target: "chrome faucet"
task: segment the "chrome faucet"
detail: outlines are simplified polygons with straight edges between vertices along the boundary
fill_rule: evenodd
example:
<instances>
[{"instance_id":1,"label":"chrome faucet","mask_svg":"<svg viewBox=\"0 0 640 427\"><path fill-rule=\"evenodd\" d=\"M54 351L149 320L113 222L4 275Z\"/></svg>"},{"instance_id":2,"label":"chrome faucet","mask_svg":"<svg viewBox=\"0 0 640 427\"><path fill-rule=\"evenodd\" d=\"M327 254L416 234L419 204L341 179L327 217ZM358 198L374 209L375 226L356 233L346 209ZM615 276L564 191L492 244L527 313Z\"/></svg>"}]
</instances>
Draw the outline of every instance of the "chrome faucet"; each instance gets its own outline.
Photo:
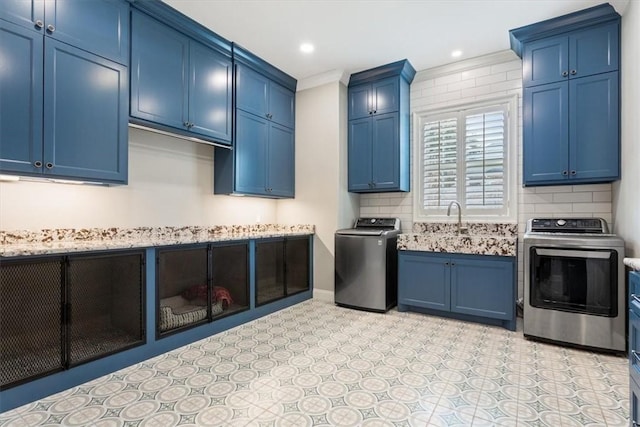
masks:
<instances>
[{"instance_id":1,"label":"chrome faucet","mask_svg":"<svg viewBox=\"0 0 640 427\"><path fill-rule=\"evenodd\" d=\"M451 209L454 204L458 207L458 212L457 233L460 234L464 231L466 232L466 228L463 229L461 226L461 207L458 201L452 201L448 206L447 212L447 216L450 216L451 212Z\"/></svg>"}]
</instances>

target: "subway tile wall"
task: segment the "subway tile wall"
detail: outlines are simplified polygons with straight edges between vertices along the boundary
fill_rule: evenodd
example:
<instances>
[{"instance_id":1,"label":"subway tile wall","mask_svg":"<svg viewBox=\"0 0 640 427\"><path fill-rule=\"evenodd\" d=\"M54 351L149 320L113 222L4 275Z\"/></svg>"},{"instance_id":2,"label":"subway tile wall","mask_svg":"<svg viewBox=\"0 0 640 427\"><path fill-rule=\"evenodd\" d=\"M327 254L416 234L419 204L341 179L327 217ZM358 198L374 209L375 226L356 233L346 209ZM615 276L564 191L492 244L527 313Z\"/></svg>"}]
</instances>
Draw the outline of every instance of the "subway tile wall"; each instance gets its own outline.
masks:
<instances>
[{"instance_id":1,"label":"subway tile wall","mask_svg":"<svg viewBox=\"0 0 640 427\"><path fill-rule=\"evenodd\" d=\"M517 133L518 167L518 193L517 214L519 229L518 274L518 295L523 296L523 268L522 239L527 219L535 217L603 217L613 230L612 217L612 184L554 186L527 188L522 188L522 97L521 60L507 52L500 52L496 54L419 72L411 86L410 99L412 113L421 111L448 107L514 93L518 95L518 118L519 128ZM403 232L410 233L413 223L413 193L381 193L377 194L364 194L360 196L360 216L400 217ZM411 134L412 154L413 158L413 128Z\"/></svg>"}]
</instances>

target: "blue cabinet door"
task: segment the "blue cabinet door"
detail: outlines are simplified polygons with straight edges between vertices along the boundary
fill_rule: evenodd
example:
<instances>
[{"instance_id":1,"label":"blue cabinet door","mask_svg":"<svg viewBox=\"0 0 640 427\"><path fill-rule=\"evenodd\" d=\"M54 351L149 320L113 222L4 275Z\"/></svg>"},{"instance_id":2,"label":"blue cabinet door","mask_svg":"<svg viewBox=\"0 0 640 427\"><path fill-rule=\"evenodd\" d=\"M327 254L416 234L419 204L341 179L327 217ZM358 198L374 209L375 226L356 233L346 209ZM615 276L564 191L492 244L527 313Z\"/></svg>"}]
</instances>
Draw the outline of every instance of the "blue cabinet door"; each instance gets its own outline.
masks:
<instances>
[{"instance_id":1,"label":"blue cabinet door","mask_svg":"<svg viewBox=\"0 0 640 427\"><path fill-rule=\"evenodd\" d=\"M618 71L602 74L571 80L569 85L570 135L569 143L570 161L570 174L571 180L614 180L619 178L620 149L619 132L619 126Z\"/></svg>"},{"instance_id":2,"label":"blue cabinet door","mask_svg":"<svg viewBox=\"0 0 640 427\"><path fill-rule=\"evenodd\" d=\"M236 67L236 107L244 111L249 112L261 118L268 118L268 94L270 81L264 76L244 66L238 64Z\"/></svg>"},{"instance_id":3,"label":"blue cabinet door","mask_svg":"<svg viewBox=\"0 0 640 427\"><path fill-rule=\"evenodd\" d=\"M191 131L213 138L221 142L231 143L232 69L231 60L195 41L190 41L189 104L189 122L193 124L190 128Z\"/></svg>"},{"instance_id":4,"label":"blue cabinet door","mask_svg":"<svg viewBox=\"0 0 640 427\"><path fill-rule=\"evenodd\" d=\"M569 147L568 149L569 127L568 82L559 82L545 85L525 88L523 94L523 177L525 185L554 182L558 183L569 179Z\"/></svg>"},{"instance_id":5,"label":"blue cabinet door","mask_svg":"<svg viewBox=\"0 0 640 427\"><path fill-rule=\"evenodd\" d=\"M632 379L640 383L640 304L630 300L629 318L629 371Z\"/></svg>"},{"instance_id":6,"label":"blue cabinet door","mask_svg":"<svg viewBox=\"0 0 640 427\"><path fill-rule=\"evenodd\" d=\"M44 171L47 175L124 183L127 177L128 113L127 105L128 91L128 76L127 67L46 37L45 41L44 102Z\"/></svg>"},{"instance_id":7,"label":"blue cabinet door","mask_svg":"<svg viewBox=\"0 0 640 427\"><path fill-rule=\"evenodd\" d=\"M45 15L44 8L45 0L2 0L0 3L0 20L5 20L16 24L28 29L42 33L44 32L44 27Z\"/></svg>"},{"instance_id":8,"label":"blue cabinet door","mask_svg":"<svg viewBox=\"0 0 640 427\"><path fill-rule=\"evenodd\" d=\"M399 111L400 100L399 99L399 78L395 77L391 77L372 84L372 97L373 107L372 114L385 114Z\"/></svg>"},{"instance_id":9,"label":"blue cabinet door","mask_svg":"<svg viewBox=\"0 0 640 427\"><path fill-rule=\"evenodd\" d=\"M631 426L635 426L640 425L640 387L637 382L632 379L630 381L630 409L629 409L631 421Z\"/></svg>"},{"instance_id":10,"label":"blue cabinet door","mask_svg":"<svg viewBox=\"0 0 640 427\"><path fill-rule=\"evenodd\" d=\"M573 78L577 78L619 70L619 26L618 22L608 24L594 27L572 33L569 39L569 77Z\"/></svg>"},{"instance_id":11,"label":"blue cabinet door","mask_svg":"<svg viewBox=\"0 0 640 427\"><path fill-rule=\"evenodd\" d=\"M188 76L189 42L188 38L144 14L133 10L132 15L131 67L131 97L130 104L131 116L165 125L179 129L187 130L188 110Z\"/></svg>"},{"instance_id":12,"label":"blue cabinet door","mask_svg":"<svg viewBox=\"0 0 640 427\"><path fill-rule=\"evenodd\" d=\"M566 80L569 74L568 53L569 45L567 36L559 36L540 40L528 43L524 46L523 53L523 87L533 86Z\"/></svg>"},{"instance_id":13,"label":"blue cabinet door","mask_svg":"<svg viewBox=\"0 0 640 427\"><path fill-rule=\"evenodd\" d=\"M363 85L351 86L348 91L349 103L348 118L351 120L368 117L372 114L373 110L372 88L370 84Z\"/></svg>"},{"instance_id":14,"label":"blue cabinet door","mask_svg":"<svg viewBox=\"0 0 640 427\"><path fill-rule=\"evenodd\" d=\"M451 257L451 312L505 320L514 318L515 298L514 259L507 257L492 257L466 258Z\"/></svg>"},{"instance_id":15,"label":"blue cabinet door","mask_svg":"<svg viewBox=\"0 0 640 427\"><path fill-rule=\"evenodd\" d=\"M270 120L283 126L293 129L295 126L295 112L294 93L282 86L273 82L270 82L269 89L269 107L268 111L270 115Z\"/></svg>"},{"instance_id":16,"label":"blue cabinet door","mask_svg":"<svg viewBox=\"0 0 640 427\"><path fill-rule=\"evenodd\" d=\"M40 34L8 22L0 21L0 56L4 65L0 65L0 171L33 174L39 174L42 170L42 131L43 97L42 86L43 64L43 38Z\"/></svg>"},{"instance_id":17,"label":"blue cabinet door","mask_svg":"<svg viewBox=\"0 0 640 427\"><path fill-rule=\"evenodd\" d=\"M448 256L445 255L399 251L398 266L398 304L446 311L450 311L450 269Z\"/></svg>"},{"instance_id":18,"label":"blue cabinet door","mask_svg":"<svg viewBox=\"0 0 640 427\"><path fill-rule=\"evenodd\" d=\"M267 194L272 196L289 197L294 197L294 191L295 175L294 132L289 128L271 123L269 129L269 139L267 165L267 171L268 175L267 184Z\"/></svg>"},{"instance_id":19,"label":"blue cabinet door","mask_svg":"<svg viewBox=\"0 0 640 427\"><path fill-rule=\"evenodd\" d=\"M372 170L371 181L375 190L396 189L399 187L399 167L400 149L399 114L396 112L372 117L372 126L373 124L371 149L372 153Z\"/></svg>"},{"instance_id":20,"label":"blue cabinet door","mask_svg":"<svg viewBox=\"0 0 640 427\"><path fill-rule=\"evenodd\" d=\"M267 164L269 129L270 124L267 120L242 111L236 111L236 125L235 158L236 165L235 169L236 191L242 193L260 195L266 194L267 182Z\"/></svg>"},{"instance_id":21,"label":"blue cabinet door","mask_svg":"<svg viewBox=\"0 0 640 427\"><path fill-rule=\"evenodd\" d=\"M45 0L45 34L55 39L123 64L129 64L129 3L123 0Z\"/></svg>"},{"instance_id":22,"label":"blue cabinet door","mask_svg":"<svg viewBox=\"0 0 640 427\"><path fill-rule=\"evenodd\" d=\"M368 117L349 121L348 142L348 190L353 191L372 190L372 153L371 144L373 131L371 118Z\"/></svg>"}]
</instances>

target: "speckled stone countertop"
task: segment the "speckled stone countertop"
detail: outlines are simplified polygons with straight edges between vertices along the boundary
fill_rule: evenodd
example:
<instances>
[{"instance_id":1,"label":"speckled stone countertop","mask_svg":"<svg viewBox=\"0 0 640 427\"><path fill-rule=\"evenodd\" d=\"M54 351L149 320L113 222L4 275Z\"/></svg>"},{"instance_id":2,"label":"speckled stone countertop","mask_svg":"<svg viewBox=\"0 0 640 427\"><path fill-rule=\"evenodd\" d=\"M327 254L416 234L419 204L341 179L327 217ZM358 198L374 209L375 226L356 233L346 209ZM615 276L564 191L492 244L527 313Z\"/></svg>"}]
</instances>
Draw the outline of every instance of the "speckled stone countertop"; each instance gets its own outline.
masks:
<instances>
[{"instance_id":1,"label":"speckled stone countertop","mask_svg":"<svg viewBox=\"0 0 640 427\"><path fill-rule=\"evenodd\" d=\"M640 258L624 258L624 265L628 266L629 267L633 270L640 271Z\"/></svg>"},{"instance_id":2,"label":"speckled stone countertop","mask_svg":"<svg viewBox=\"0 0 640 427\"><path fill-rule=\"evenodd\" d=\"M458 235L456 223L414 223L412 233L400 234L398 238L398 250L404 250L474 254L484 255L517 256L517 244L518 228L517 224L503 223L464 223L462 227L467 227L467 233Z\"/></svg>"},{"instance_id":3,"label":"speckled stone countertop","mask_svg":"<svg viewBox=\"0 0 640 427\"><path fill-rule=\"evenodd\" d=\"M25 230L5 231L0 229L0 257L7 257L90 251L137 248L236 240L315 234L315 225L294 225L256 224L250 225L216 226L208 227L196 226L174 227L104 228L70 229L48 229L36 231Z\"/></svg>"}]
</instances>

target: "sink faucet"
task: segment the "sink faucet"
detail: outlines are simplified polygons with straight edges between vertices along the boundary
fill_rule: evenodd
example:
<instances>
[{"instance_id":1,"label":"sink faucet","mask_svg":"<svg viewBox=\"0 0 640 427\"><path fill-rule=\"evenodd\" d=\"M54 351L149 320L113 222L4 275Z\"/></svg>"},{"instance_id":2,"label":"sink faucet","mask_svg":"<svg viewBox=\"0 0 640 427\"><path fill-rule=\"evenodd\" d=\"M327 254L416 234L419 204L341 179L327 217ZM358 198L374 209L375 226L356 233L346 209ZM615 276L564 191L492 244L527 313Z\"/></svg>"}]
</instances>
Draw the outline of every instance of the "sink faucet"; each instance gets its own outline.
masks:
<instances>
[{"instance_id":1,"label":"sink faucet","mask_svg":"<svg viewBox=\"0 0 640 427\"><path fill-rule=\"evenodd\" d=\"M454 204L458 207L458 211L457 233L459 234L463 231L466 231L466 228L463 230L461 226L461 207L458 201L453 201L449 203L447 211L447 216L450 216L451 212L451 209Z\"/></svg>"}]
</instances>

